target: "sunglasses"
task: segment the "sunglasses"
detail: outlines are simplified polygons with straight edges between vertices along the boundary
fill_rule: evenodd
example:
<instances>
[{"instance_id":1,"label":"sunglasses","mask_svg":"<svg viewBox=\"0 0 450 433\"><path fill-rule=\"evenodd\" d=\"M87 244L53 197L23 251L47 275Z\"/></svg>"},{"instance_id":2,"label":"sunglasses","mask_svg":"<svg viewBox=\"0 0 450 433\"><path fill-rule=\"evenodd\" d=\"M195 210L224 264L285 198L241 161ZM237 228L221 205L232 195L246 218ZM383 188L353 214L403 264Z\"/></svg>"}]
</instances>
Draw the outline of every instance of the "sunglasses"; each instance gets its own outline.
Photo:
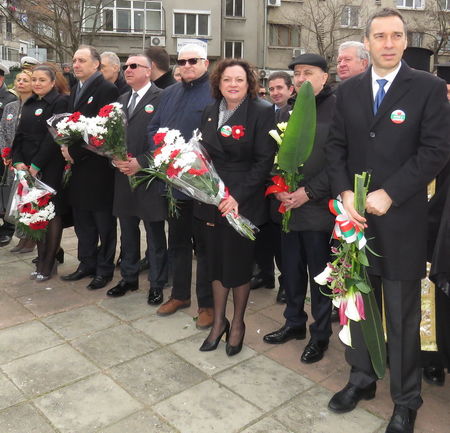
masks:
<instances>
[{"instance_id":1,"label":"sunglasses","mask_svg":"<svg viewBox=\"0 0 450 433\"><path fill-rule=\"evenodd\" d=\"M148 66L142 65L135 63L131 63L133 64L127 64L122 66L122 70L124 71L128 68L132 69L133 70L139 68L137 67L148 68L146 69L150 68Z\"/></svg>"},{"instance_id":2,"label":"sunglasses","mask_svg":"<svg viewBox=\"0 0 450 433\"><path fill-rule=\"evenodd\" d=\"M199 60L206 60L203 58L191 58L187 59L179 59L176 61L177 65L181 66L185 66L187 62L189 65L193 65L197 64Z\"/></svg>"}]
</instances>

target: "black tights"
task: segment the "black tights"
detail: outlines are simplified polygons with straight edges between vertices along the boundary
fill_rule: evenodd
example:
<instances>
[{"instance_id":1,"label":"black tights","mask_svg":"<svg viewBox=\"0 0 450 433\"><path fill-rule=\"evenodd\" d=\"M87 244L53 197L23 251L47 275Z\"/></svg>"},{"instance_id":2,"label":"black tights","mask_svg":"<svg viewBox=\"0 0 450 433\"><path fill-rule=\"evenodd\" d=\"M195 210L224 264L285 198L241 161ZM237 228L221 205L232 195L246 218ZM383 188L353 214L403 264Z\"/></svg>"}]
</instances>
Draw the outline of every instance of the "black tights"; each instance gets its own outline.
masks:
<instances>
[{"instance_id":1,"label":"black tights","mask_svg":"<svg viewBox=\"0 0 450 433\"><path fill-rule=\"evenodd\" d=\"M48 223L47 231L43 240L37 243L38 255L37 272L38 272L46 276L51 274L55 263L55 257L59 249L62 235L62 221L61 216L56 216Z\"/></svg>"},{"instance_id":2,"label":"black tights","mask_svg":"<svg viewBox=\"0 0 450 433\"><path fill-rule=\"evenodd\" d=\"M244 317L250 291L250 287L249 283L247 283L232 289L233 293L234 314L231 324L231 328L229 340L230 345L235 346L239 344L245 331ZM214 323L207 339L211 342L217 338L224 329L226 316L226 306L230 288L225 288L220 281L216 280L212 282L212 286L214 302Z\"/></svg>"}]
</instances>

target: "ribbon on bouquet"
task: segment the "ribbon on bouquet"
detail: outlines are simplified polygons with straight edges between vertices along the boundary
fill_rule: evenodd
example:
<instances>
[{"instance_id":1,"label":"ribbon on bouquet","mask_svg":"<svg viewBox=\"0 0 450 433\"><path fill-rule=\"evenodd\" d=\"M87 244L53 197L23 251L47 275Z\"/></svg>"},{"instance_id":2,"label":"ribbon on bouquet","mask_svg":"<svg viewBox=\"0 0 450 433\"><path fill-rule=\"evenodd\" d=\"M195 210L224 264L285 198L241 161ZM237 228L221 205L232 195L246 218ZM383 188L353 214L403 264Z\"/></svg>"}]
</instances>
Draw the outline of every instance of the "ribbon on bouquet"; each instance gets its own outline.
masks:
<instances>
[{"instance_id":1,"label":"ribbon on bouquet","mask_svg":"<svg viewBox=\"0 0 450 433\"><path fill-rule=\"evenodd\" d=\"M271 180L272 180L273 184L268 187L265 192L265 196L276 193L281 192L288 192L289 188L285 181L283 177L279 175L275 175L277 176L273 176ZM286 208L284 204L282 202L277 210L282 214L286 213Z\"/></svg>"},{"instance_id":2,"label":"ribbon on bouquet","mask_svg":"<svg viewBox=\"0 0 450 433\"><path fill-rule=\"evenodd\" d=\"M358 249L362 249L366 245L367 241L365 237L363 232L350 220L341 202L335 199L329 200L329 209L332 214L336 216L334 229L333 230L333 237L336 239L343 239L346 243L350 243L357 242Z\"/></svg>"}]
</instances>

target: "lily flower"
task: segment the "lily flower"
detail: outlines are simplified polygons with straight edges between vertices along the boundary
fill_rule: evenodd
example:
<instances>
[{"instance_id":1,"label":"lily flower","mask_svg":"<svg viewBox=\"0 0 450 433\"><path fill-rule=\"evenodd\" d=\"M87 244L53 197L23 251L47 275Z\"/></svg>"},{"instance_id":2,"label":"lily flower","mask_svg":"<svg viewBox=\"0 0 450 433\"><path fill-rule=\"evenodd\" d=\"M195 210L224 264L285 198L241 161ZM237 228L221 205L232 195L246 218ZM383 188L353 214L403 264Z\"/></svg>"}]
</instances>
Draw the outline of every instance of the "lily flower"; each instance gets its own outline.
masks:
<instances>
[{"instance_id":1,"label":"lily flower","mask_svg":"<svg viewBox=\"0 0 450 433\"><path fill-rule=\"evenodd\" d=\"M347 305L345 309L345 314L349 319L357 322L365 319L364 307L364 303L360 292L356 292L350 291L347 296Z\"/></svg>"},{"instance_id":2,"label":"lily flower","mask_svg":"<svg viewBox=\"0 0 450 433\"><path fill-rule=\"evenodd\" d=\"M339 337L342 342L346 345L351 347L352 346L351 339L351 334L349 325L344 325L339 333Z\"/></svg>"},{"instance_id":3,"label":"lily flower","mask_svg":"<svg viewBox=\"0 0 450 433\"><path fill-rule=\"evenodd\" d=\"M321 285L325 285L328 283L328 279L331 275L332 271L332 268L330 263L327 263L327 265L325 268L321 273L314 277L314 281L318 284Z\"/></svg>"},{"instance_id":4,"label":"lily flower","mask_svg":"<svg viewBox=\"0 0 450 433\"><path fill-rule=\"evenodd\" d=\"M282 139L278 132L275 130L271 130L270 129L269 134L278 144L279 145L281 145L282 141Z\"/></svg>"}]
</instances>

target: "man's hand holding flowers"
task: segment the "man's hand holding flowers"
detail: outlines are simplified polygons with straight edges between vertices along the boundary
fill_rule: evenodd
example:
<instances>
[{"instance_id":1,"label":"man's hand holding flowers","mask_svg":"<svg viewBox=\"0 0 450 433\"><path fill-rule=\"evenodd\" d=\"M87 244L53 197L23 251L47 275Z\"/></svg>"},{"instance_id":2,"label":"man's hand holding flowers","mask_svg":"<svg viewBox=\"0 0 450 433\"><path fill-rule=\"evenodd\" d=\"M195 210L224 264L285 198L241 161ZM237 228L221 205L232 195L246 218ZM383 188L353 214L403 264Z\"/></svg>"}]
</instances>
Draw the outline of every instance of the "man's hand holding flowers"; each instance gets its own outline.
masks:
<instances>
[{"instance_id":1,"label":"man's hand holding flowers","mask_svg":"<svg viewBox=\"0 0 450 433\"><path fill-rule=\"evenodd\" d=\"M222 216L226 216L227 214L231 213L235 215L238 215L238 204L236 200L230 195L227 196L229 197L224 198L220 203L218 206L218 210L222 213Z\"/></svg>"},{"instance_id":2,"label":"man's hand holding flowers","mask_svg":"<svg viewBox=\"0 0 450 433\"><path fill-rule=\"evenodd\" d=\"M375 215L380 216L384 215L388 211L392 204L392 200L389 196L384 189L380 189L371 192L367 195L366 204L366 208L367 212Z\"/></svg>"},{"instance_id":3,"label":"man's hand holding flowers","mask_svg":"<svg viewBox=\"0 0 450 433\"><path fill-rule=\"evenodd\" d=\"M287 211L301 206L306 203L309 199L305 191L305 187L300 187L295 191L291 193L279 193L282 194L286 194L286 196L285 200L282 200L283 204L284 204Z\"/></svg>"},{"instance_id":4,"label":"man's hand holding flowers","mask_svg":"<svg viewBox=\"0 0 450 433\"><path fill-rule=\"evenodd\" d=\"M351 221L362 230L367 227L367 220L356 211L354 204L354 191L348 190L341 193L342 203L345 210L347 214L349 220Z\"/></svg>"}]
</instances>

